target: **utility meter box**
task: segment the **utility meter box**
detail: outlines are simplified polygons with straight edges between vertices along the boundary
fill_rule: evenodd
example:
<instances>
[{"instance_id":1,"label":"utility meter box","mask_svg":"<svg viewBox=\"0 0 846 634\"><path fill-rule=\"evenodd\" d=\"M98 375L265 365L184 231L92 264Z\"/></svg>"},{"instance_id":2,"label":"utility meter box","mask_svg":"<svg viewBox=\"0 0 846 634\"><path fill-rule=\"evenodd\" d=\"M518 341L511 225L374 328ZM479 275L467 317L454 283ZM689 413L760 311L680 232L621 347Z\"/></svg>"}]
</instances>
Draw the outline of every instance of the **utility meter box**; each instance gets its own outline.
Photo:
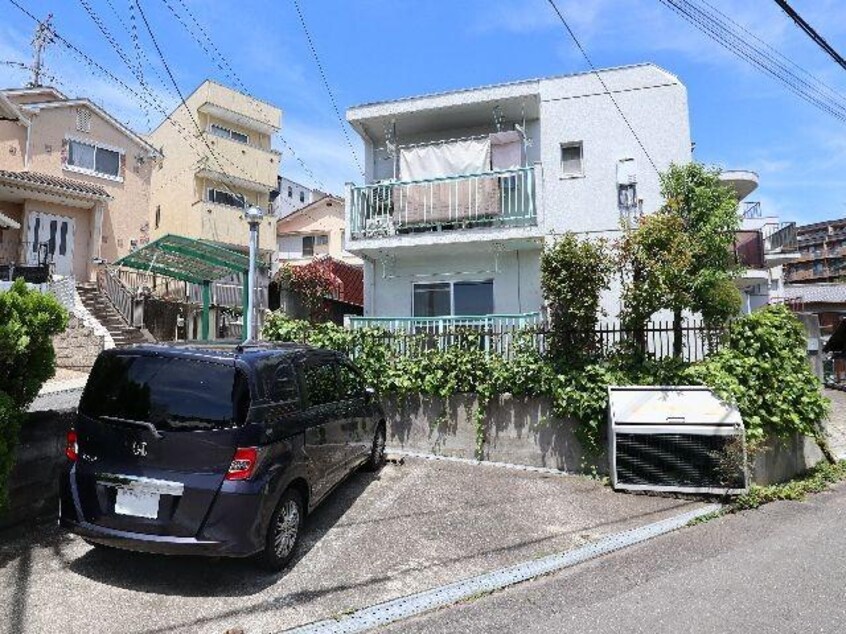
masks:
<instances>
[{"instance_id":1,"label":"utility meter box","mask_svg":"<svg viewBox=\"0 0 846 634\"><path fill-rule=\"evenodd\" d=\"M695 493L738 494L747 491L748 480L745 432L740 414L736 407L720 399L709 389L703 386L610 386L609 391L609 423L608 428L611 483L614 489Z\"/></svg>"}]
</instances>

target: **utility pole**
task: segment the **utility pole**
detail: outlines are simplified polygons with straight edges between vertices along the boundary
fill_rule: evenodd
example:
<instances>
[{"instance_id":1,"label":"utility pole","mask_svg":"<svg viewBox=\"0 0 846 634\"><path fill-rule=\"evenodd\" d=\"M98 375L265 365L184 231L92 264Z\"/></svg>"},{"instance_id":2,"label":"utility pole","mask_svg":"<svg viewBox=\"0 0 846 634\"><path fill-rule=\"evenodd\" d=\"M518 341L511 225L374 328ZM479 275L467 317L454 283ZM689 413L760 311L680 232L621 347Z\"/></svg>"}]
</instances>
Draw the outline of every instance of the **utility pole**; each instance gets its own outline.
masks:
<instances>
[{"instance_id":1,"label":"utility pole","mask_svg":"<svg viewBox=\"0 0 846 634\"><path fill-rule=\"evenodd\" d=\"M44 22L39 22L35 35L32 41L33 51L32 77L28 85L30 87L37 87L41 86L41 78L43 67L43 52L47 45L54 42L54 38L52 28L50 23L54 14L50 13Z\"/></svg>"}]
</instances>

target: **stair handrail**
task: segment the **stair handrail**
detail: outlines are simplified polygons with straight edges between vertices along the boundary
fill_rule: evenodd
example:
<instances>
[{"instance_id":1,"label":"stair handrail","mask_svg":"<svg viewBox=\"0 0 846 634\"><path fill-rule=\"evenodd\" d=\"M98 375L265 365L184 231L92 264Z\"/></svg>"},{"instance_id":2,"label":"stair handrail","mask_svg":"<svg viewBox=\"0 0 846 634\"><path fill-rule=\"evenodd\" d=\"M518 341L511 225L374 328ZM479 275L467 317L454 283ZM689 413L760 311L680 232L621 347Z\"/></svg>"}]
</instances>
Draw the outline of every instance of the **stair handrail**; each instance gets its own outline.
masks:
<instances>
[{"instance_id":1,"label":"stair handrail","mask_svg":"<svg viewBox=\"0 0 846 634\"><path fill-rule=\"evenodd\" d=\"M97 284L98 288L114 307L128 325L141 328L144 324L143 315L144 302L142 297L136 296L135 292L122 282L112 269L108 267L100 267L97 272Z\"/></svg>"}]
</instances>

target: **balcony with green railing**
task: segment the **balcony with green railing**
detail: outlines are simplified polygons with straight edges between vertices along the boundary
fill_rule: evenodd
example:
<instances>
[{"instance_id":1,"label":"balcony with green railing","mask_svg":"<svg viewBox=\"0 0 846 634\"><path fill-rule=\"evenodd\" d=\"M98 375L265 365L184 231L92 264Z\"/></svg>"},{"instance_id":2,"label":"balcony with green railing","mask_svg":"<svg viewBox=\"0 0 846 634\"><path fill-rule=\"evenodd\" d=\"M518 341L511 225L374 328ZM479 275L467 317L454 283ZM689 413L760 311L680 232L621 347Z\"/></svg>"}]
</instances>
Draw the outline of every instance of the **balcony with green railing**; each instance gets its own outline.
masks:
<instances>
[{"instance_id":1,"label":"balcony with green railing","mask_svg":"<svg viewBox=\"0 0 846 634\"><path fill-rule=\"evenodd\" d=\"M536 166L414 181L391 181L351 187L350 195L349 239L354 240L386 237L405 234L487 228L531 227L537 225L536 182Z\"/></svg>"}]
</instances>

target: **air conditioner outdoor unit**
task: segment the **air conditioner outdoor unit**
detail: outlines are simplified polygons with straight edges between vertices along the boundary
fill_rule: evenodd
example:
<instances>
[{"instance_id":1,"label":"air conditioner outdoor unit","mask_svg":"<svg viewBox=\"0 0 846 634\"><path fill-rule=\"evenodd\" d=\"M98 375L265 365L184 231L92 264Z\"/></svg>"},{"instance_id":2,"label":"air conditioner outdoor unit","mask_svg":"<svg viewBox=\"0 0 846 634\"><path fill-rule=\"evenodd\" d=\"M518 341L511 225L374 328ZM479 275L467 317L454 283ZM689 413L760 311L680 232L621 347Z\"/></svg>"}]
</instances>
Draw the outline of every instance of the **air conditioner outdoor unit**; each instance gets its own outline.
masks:
<instances>
[{"instance_id":1,"label":"air conditioner outdoor unit","mask_svg":"<svg viewBox=\"0 0 846 634\"><path fill-rule=\"evenodd\" d=\"M748 485L744 426L738 409L723 401L704 386L610 386L609 391L609 455L613 489L694 493L735 494L745 492Z\"/></svg>"}]
</instances>

